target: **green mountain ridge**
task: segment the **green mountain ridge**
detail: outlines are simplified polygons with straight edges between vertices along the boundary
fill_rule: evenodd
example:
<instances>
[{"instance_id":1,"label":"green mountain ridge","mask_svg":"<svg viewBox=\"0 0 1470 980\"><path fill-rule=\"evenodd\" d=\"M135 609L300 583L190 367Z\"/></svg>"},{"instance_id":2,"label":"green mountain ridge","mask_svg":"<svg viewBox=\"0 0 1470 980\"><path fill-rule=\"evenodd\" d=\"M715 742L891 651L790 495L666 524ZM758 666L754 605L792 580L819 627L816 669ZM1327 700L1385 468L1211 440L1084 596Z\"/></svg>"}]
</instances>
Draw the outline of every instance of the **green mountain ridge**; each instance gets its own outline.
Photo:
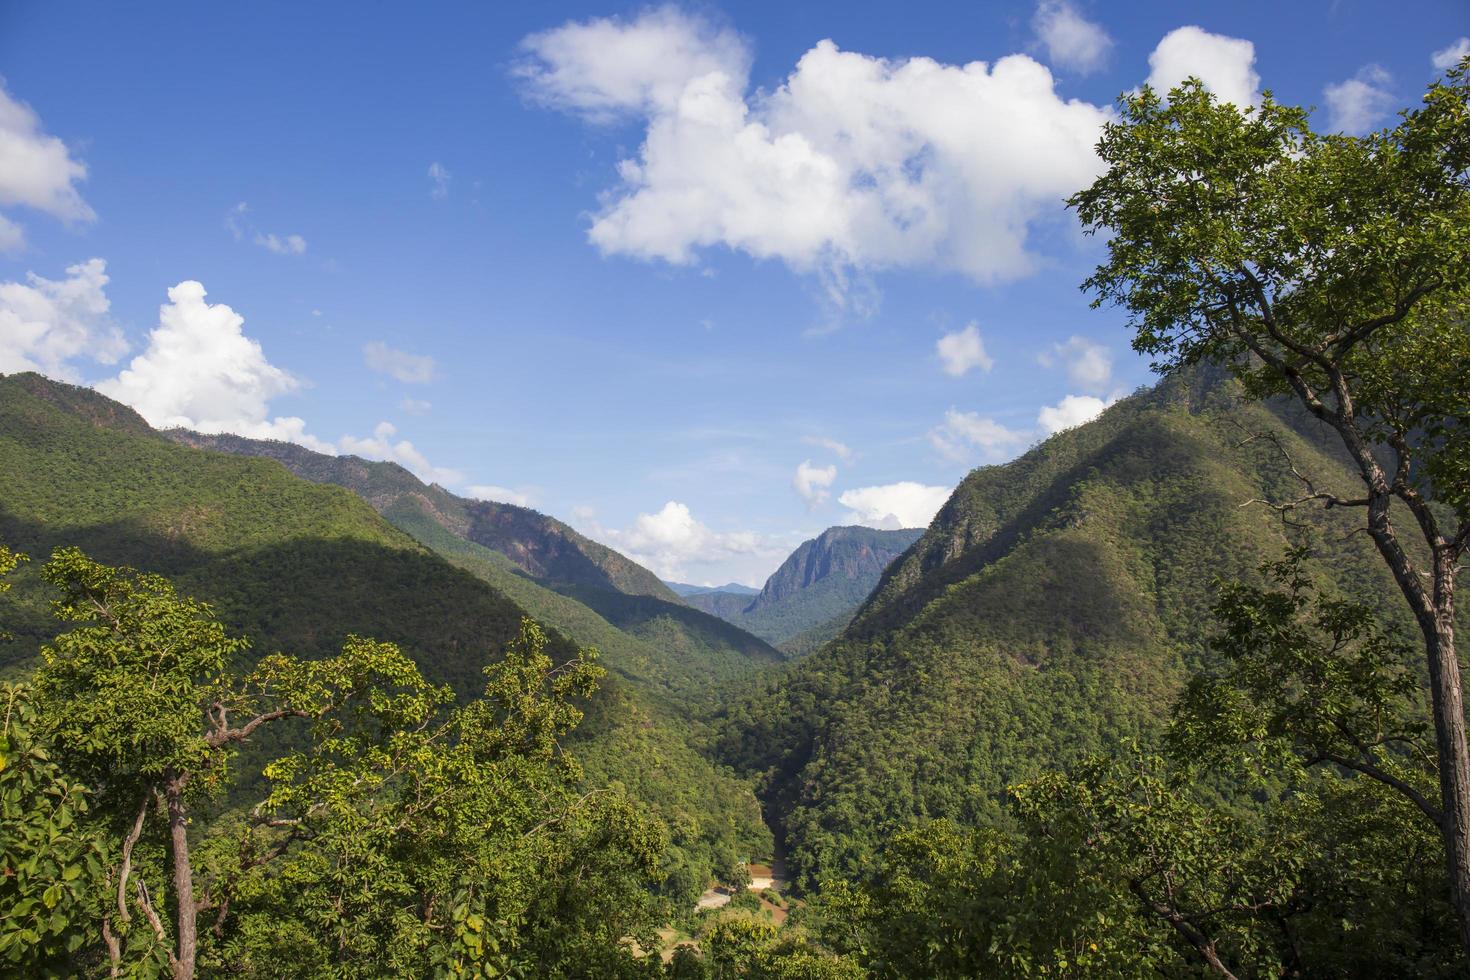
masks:
<instances>
[{"instance_id":1,"label":"green mountain ridge","mask_svg":"<svg viewBox=\"0 0 1470 980\"><path fill-rule=\"evenodd\" d=\"M502 555L453 536L424 519L450 540L425 543L386 520L350 489L303 480L276 461L195 448L157 434L133 411L90 390L25 374L0 377L0 472L6 473L6 492L0 500L0 541L36 558L13 576L15 589L0 598L0 617L17 641L0 646L0 671L9 676L26 674L40 644L60 630L50 614L38 567L53 548L76 544L97 560L166 574L185 592L210 602L231 630L251 640L253 657L279 650L313 658L335 653L349 632L397 643L430 679L468 695L483 687L481 669L515 634L527 614L547 625L553 656L566 658L580 645L598 645L609 672L577 734L579 754L591 783L624 786L670 826L673 840L667 871L670 891L687 897L738 862L769 851L770 843L749 784L704 758L698 748L708 737L682 704L718 678L776 662L780 654L747 636L752 659L727 646L712 661L697 642L679 650L645 641L613 627L583 605L538 584ZM367 475L384 483L412 476L404 472L368 463ZM710 616L713 631L739 632ZM630 602L663 603L663 599L623 595ZM681 615L703 616L687 607L666 603Z\"/></svg>"},{"instance_id":2,"label":"green mountain ridge","mask_svg":"<svg viewBox=\"0 0 1470 980\"><path fill-rule=\"evenodd\" d=\"M785 841L793 874L808 887L830 874L862 875L894 829L941 816L971 825L1003 824L1006 786L1157 730L1189 669L1201 664L1215 576L1252 578L1261 559L1279 557L1289 542L1309 534L1318 551L1313 573L1358 597L1378 597L1392 623L1410 626L1389 598L1395 588L1371 550L1333 512L1302 514L1313 529L1295 532L1251 499L1290 499L1300 494L1289 465L1271 441L1248 436L1271 432L1320 486L1350 487L1353 478L1296 417L1236 398L1234 383L1213 372L1173 377L1116 405L1097 420L1055 436L1008 465L977 468L962 482L919 540L885 571L877 588L838 638L726 714L720 746L723 759L764 779L766 811Z\"/></svg>"},{"instance_id":3,"label":"green mountain ridge","mask_svg":"<svg viewBox=\"0 0 1470 980\"><path fill-rule=\"evenodd\" d=\"M648 570L611 549L590 540L554 518L515 505L462 498L441 487L424 483L398 464L322 454L294 444L228 435L208 435L175 429L162 434L175 442L243 456L274 459L305 480L344 487L361 497L393 525L524 605L535 616L564 630L580 644L596 646L615 655L631 678L658 686L677 699L707 701L717 683L782 660L781 654L761 639L686 604Z\"/></svg>"}]
</instances>

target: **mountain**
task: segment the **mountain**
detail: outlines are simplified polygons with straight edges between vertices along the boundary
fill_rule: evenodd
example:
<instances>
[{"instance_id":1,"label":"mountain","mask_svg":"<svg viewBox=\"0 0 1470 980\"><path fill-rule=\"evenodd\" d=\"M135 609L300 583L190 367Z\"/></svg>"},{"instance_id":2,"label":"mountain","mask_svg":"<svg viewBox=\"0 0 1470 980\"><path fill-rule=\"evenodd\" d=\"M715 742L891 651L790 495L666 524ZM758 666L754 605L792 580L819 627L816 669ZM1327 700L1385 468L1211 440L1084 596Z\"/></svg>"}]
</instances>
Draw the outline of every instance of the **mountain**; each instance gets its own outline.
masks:
<instances>
[{"instance_id":1,"label":"mountain","mask_svg":"<svg viewBox=\"0 0 1470 980\"><path fill-rule=\"evenodd\" d=\"M737 595L756 596L760 590L739 583L733 582L720 586L698 586L689 584L672 582L664 582L667 586L679 596L684 597L714 593L723 593Z\"/></svg>"},{"instance_id":2,"label":"mountain","mask_svg":"<svg viewBox=\"0 0 1470 980\"><path fill-rule=\"evenodd\" d=\"M978 826L1006 820L1001 803L1008 785L1157 730L1188 671L1203 662L1216 576L1253 578L1260 560L1279 557L1290 540L1311 540L1314 574L1352 594L1378 603L1397 626L1412 628L1392 600L1396 589L1365 538L1348 533L1353 515L1318 511L1299 515L1312 526L1297 531L1251 499L1294 499L1301 491L1288 463L1268 433L1318 485L1346 491L1356 480L1305 421L1284 409L1241 400L1233 383L1216 372L1183 374L1118 403L1093 422L1057 435L1007 465L978 468L963 481L917 542L886 569L877 588L836 640L793 667L726 715L719 745L723 759L764 779L767 813L788 848L788 865L808 887L829 874L858 874L874 860L895 828L940 816Z\"/></svg>"},{"instance_id":3,"label":"mountain","mask_svg":"<svg viewBox=\"0 0 1470 980\"><path fill-rule=\"evenodd\" d=\"M426 517L420 534L443 534L443 555L388 521L354 491L301 478L276 461L197 448L155 432L135 412L92 391L28 374L0 376L0 468L6 487L0 498L0 540L34 558L12 577L15 589L0 596L0 620L17 641L0 645L0 675L25 675L41 643L58 632L38 568L54 548L76 544L97 560L165 574L185 593L209 601L231 631L250 640L253 657L281 650L308 657L335 653L350 632L397 643L434 682L451 684L464 697L483 688L482 668L514 636L527 613L547 625L552 656L566 659L579 645L598 644L608 673L575 737L590 784L622 786L668 823L673 844L667 870L671 892L699 894L714 871L770 850L751 785L708 761L698 750L707 737L683 702L721 677L753 671L779 660L779 653L726 623L659 597L606 590L608 614L649 630L648 640L631 634L582 603L539 584L503 554L457 537ZM665 590L651 575L618 554L566 536L521 553L581 581ZM361 488L408 511L407 498L390 489L417 485L416 514L439 513L455 503L397 468L344 458L333 464L355 474ZM535 527L539 517L515 514L495 526Z\"/></svg>"},{"instance_id":4,"label":"mountain","mask_svg":"<svg viewBox=\"0 0 1470 980\"><path fill-rule=\"evenodd\" d=\"M756 635L786 639L816 628L830 628L834 636L846 619L869 595L887 567L924 534L923 529L878 530L861 526L831 527L816 538L801 544L772 575L738 621Z\"/></svg>"},{"instance_id":5,"label":"mountain","mask_svg":"<svg viewBox=\"0 0 1470 980\"><path fill-rule=\"evenodd\" d=\"M756 589L745 592L732 592L721 589L694 593L683 596L684 602L692 607L699 609L733 623L738 623L741 615L750 605L754 597L759 594Z\"/></svg>"},{"instance_id":6,"label":"mountain","mask_svg":"<svg viewBox=\"0 0 1470 980\"><path fill-rule=\"evenodd\" d=\"M865 601L887 567L921 536L922 529L880 530L859 526L833 527L799 546L768 579L762 590L736 590L726 587L684 594L684 602L725 619L781 647L789 655L803 655L840 633L859 606Z\"/></svg>"},{"instance_id":7,"label":"mountain","mask_svg":"<svg viewBox=\"0 0 1470 980\"><path fill-rule=\"evenodd\" d=\"M615 655L633 679L660 686L670 697L707 701L716 683L782 660L782 655L766 642L714 616L686 605L678 595L648 570L610 548L594 542L554 518L521 506L462 498L437 485L427 485L396 463L368 461L355 456L330 456L290 443L225 435L208 435L177 429L162 434L177 443L241 456L271 458L307 481L344 487L363 499L395 527L525 606L533 615L566 631L574 640Z\"/></svg>"}]
</instances>

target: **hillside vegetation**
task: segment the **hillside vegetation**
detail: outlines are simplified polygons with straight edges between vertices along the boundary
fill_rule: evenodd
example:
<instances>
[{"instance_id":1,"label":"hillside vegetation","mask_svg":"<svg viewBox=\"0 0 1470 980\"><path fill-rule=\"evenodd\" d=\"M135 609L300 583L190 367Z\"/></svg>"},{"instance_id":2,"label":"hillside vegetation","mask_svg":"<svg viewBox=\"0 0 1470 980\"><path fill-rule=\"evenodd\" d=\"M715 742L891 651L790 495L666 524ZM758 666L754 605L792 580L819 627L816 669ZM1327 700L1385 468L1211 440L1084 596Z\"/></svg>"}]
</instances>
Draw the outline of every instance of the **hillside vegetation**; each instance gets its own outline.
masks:
<instances>
[{"instance_id":1,"label":"hillside vegetation","mask_svg":"<svg viewBox=\"0 0 1470 980\"><path fill-rule=\"evenodd\" d=\"M549 625L548 653L564 660L580 645L600 647L611 672L577 731L590 780L624 786L674 829L666 880L675 894L696 894L715 876L771 846L749 785L706 760L695 748L706 739L679 701L724 672L739 673L735 658L702 660L709 647L659 647L615 628L581 604L538 585L500 555L457 538L429 541L450 552L447 559L388 522L353 492L300 479L274 460L236 456L182 445L155 434L134 412L93 392L30 375L0 377L0 467L9 477L0 507L0 539L18 551L43 557L60 547L78 546L95 559L167 575L187 594L211 602L225 625L249 641L252 659L279 650L310 658L330 656L350 633L397 644L431 682L450 684L462 698L483 688L482 668L516 637L527 614ZM12 678L29 674L38 645L56 633L35 563L14 575L14 590L0 597L0 615L17 640L0 646L4 669ZM753 638L745 638L761 664L780 656ZM716 629L739 632L712 618ZM702 615L677 605L679 615Z\"/></svg>"},{"instance_id":2,"label":"hillside vegetation","mask_svg":"<svg viewBox=\"0 0 1470 980\"><path fill-rule=\"evenodd\" d=\"M762 694L728 710L722 744L725 759L765 778L767 804L788 847L792 872L810 887L826 876L856 875L874 862L892 831L941 816L969 826L1004 825L1006 787L1157 732L1190 669L1201 664L1215 577L1251 579L1261 559L1279 557L1292 537L1274 512L1246 502L1294 493L1296 482L1275 444L1252 433L1274 434L1323 485L1349 485L1341 464L1274 410L1242 400L1222 375L1195 372L1123 401L1093 422L1054 437L1011 464L975 470L958 488L917 543L888 569L876 591L840 637ZM1408 625L1382 598L1391 586L1374 557L1330 520L1312 536L1323 550L1313 570L1351 593L1378 601L1399 627Z\"/></svg>"}]
</instances>

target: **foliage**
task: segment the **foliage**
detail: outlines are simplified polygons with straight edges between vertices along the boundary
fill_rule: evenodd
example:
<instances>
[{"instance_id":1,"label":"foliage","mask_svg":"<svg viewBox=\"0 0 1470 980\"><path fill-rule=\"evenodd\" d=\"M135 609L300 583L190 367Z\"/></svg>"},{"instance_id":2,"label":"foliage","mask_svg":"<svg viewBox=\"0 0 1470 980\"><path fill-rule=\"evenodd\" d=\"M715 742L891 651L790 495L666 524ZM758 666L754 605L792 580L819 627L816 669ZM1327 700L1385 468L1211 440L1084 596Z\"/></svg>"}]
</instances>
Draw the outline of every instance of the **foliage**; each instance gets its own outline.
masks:
<instances>
[{"instance_id":1,"label":"foliage","mask_svg":"<svg viewBox=\"0 0 1470 980\"><path fill-rule=\"evenodd\" d=\"M230 634L250 642L230 667L246 672L258 654L284 648L306 658L332 658L353 631L395 644L433 684L451 684L460 699L472 698L483 686L482 657L516 638L524 614L546 625L548 652L557 663L575 658L577 647L599 647L611 675L585 705L589 720L572 735L587 763L583 789L614 785L638 797L670 830L672 844L666 855L669 896L696 894L732 863L768 853L771 845L749 782L704 759L702 726L688 716L722 679L780 660L778 652L726 623L665 600L647 599L648 605L687 617L690 623L650 620L646 638L634 618L622 630L585 605L545 587L497 552L455 535L426 517L425 500L449 506L457 499L390 464L326 457L287 444L238 441L284 453L290 465L331 467L307 476L340 478L369 500L295 477L272 459L246 459L170 443L124 406L91 392L28 374L0 378L0 466L8 475L6 499L0 502L0 535L41 555L75 543L103 562L135 565L170 578L182 592L205 599ZM34 571L21 568L14 593L0 597L0 624L18 634L18 643L0 649L0 671L25 678L52 632L46 585ZM260 771L273 753L299 741L295 725L244 744L233 798L265 791ZM386 509L391 526L368 504L401 493L404 504Z\"/></svg>"},{"instance_id":2,"label":"foliage","mask_svg":"<svg viewBox=\"0 0 1470 980\"><path fill-rule=\"evenodd\" d=\"M1215 577L1258 581L1257 565L1295 539L1313 542L1314 554L1303 566L1348 594L1370 600L1393 636L1408 619L1386 601L1392 583L1357 538L1346 539L1343 512L1314 513L1304 530L1284 527L1268 509L1240 506L1246 500L1292 491L1296 478L1272 444L1259 440L1242 445L1244 432L1270 431L1292 450L1296 467L1324 483L1350 478L1342 465L1288 415L1240 401L1236 385L1221 374L1196 371L1169 378L1157 390L1125 399L1094 423L1060 434L1008 465L978 469L965 479L924 537L890 567L874 596L843 637L724 710L718 752L728 763L766 779L764 797L784 833L793 880L809 890L826 878L859 877L878 863L894 832L943 817L965 826L1012 827L1006 787L1107 752L1128 737L1146 744L1161 733L1188 675L1214 658L1201 624L1209 621Z\"/></svg>"},{"instance_id":3,"label":"foliage","mask_svg":"<svg viewBox=\"0 0 1470 980\"><path fill-rule=\"evenodd\" d=\"M1219 657L1219 667L1193 676L1181 699L1169 736L1175 756L1249 771L1253 764L1282 767L1331 764L1362 773L1402 793L1437 821L1437 807L1429 803L1435 781L1435 761L1420 684L1405 644L1385 633L1368 606L1317 592L1303 568L1306 549L1292 549L1284 559L1263 564L1267 586L1234 582L1222 583L1215 613L1218 629L1210 645Z\"/></svg>"},{"instance_id":4,"label":"foliage","mask_svg":"<svg viewBox=\"0 0 1470 980\"><path fill-rule=\"evenodd\" d=\"M34 733L35 708L29 687L0 683L0 875L0 972L16 976L45 977L70 975L72 958L93 936L92 930L104 885L108 857L99 834L89 820L91 803L85 787L60 769Z\"/></svg>"},{"instance_id":5,"label":"foliage","mask_svg":"<svg viewBox=\"0 0 1470 980\"><path fill-rule=\"evenodd\" d=\"M163 577L93 563L76 549L63 549L46 565L45 576L60 592L55 614L76 625L45 648L36 683L34 726L26 691L9 691L0 800L6 808L4 866L20 869L0 882L16 899L0 924L0 951L32 970L270 976L444 975L448 976L559 975L644 976L653 968L632 946L651 948L668 908L654 896L667 841L663 826L618 792L580 790L581 768L563 747L602 675L593 652L556 664L542 630L527 619L502 660L486 668L483 696L449 709L451 691L429 684L394 645L353 637L338 656L312 662L271 654L242 675L229 668L245 647L219 624L206 604L179 595ZM248 810L227 801L240 751L269 726L295 723L306 743L264 766L269 792Z\"/></svg>"},{"instance_id":6,"label":"foliage","mask_svg":"<svg viewBox=\"0 0 1470 980\"><path fill-rule=\"evenodd\" d=\"M836 956L796 934L784 934L773 925L745 915L725 917L703 938L702 951L686 946L677 950L667 974L675 980L837 980L856 980L866 975L854 961Z\"/></svg>"},{"instance_id":7,"label":"foliage","mask_svg":"<svg viewBox=\"0 0 1470 980\"><path fill-rule=\"evenodd\" d=\"M1130 747L1012 787L1010 830L972 829L940 821L900 834L869 881L829 883L821 898L821 935L881 977L1194 975L1203 966L1222 976L1456 975L1462 965L1439 850L1438 828L1420 808L1432 775L1409 765L1416 756L1385 757L1381 749L1403 744L1389 733L1423 731L1408 720L1423 703L1417 684L1404 681L1403 647L1389 640L1364 607L1313 591L1302 571L1302 550L1267 565L1268 586L1225 583L1215 606L1218 668L1196 677L1176 706L1165 758Z\"/></svg>"},{"instance_id":8,"label":"foliage","mask_svg":"<svg viewBox=\"0 0 1470 980\"><path fill-rule=\"evenodd\" d=\"M295 949L295 974L308 976L403 975L423 972L426 964L454 976L588 973L615 977L640 971L627 949L628 938L650 945L659 907L649 894L664 844L659 826L639 816L627 799L605 792L577 795L578 768L559 743L581 718L572 701L588 697L600 671L589 659L553 669L540 629L528 622L503 661L488 668L485 693L434 725L401 728L379 743L338 736L274 763L267 772L275 788L256 811L261 822L245 848L253 854L291 846L279 867L254 869L240 886L238 934L220 950L221 963L241 962L249 974L269 975Z\"/></svg>"},{"instance_id":9,"label":"foliage","mask_svg":"<svg viewBox=\"0 0 1470 980\"><path fill-rule=\"evenodd\" d=\"M1418 465L1405 478L1467 518L1470 513L1470 438L1461 422L1470 414L1470 392L1450 366L1470 359L1470 336L1464 327L1470 280L1470 75L1463 65L1429 90L1422 108L1407 113L1398 127L1359 138L1313 133L1305 110L1278 104L1268 94L1254 111L1220 103L1195 79L1163 96L1146 88L1120 101L1121 119L1107 126L1098 150L1109 170L1070 202L1089 231L1109 231L1108 260L1086 283L1100 302L1118 302L1133 314L1136 348L1172 365L1211 361L1233 365L1258 393L1294 390L1309 403L1320 397L1348 412L1367 441L1418 450Z\"/></svg>"},{"instance_id":10,"label":"foliage","mask_svg":"<svg viewBox=\"0 0 1470 980\"><path fill-rule=\"evenodd\" d=\"M1085 283L1101 302L1121 304L1130 312L1136 350L1154 355L1161 370L1203 362L1227 365L1256 396L1286 393L1335 436L1356 477L1353 494L1322 486L1300 472L1296 494L1271 504L1285 516L1311 504L1354 511L1421 630L1435 736L1441 806L1424 808L1441 828L1463 946L1470 956L1470 753L1455 635L1455 583L1470 548L1470 390L1460 366L1470 360L1470 68L1469 57L1428 89L1421 107L1402 113L1398 126L1361 137L1314 134L1304 110L1278 105L1268 94L1254 110L1218 103L1195 78L1162 97L1147 89L1120 99L1120 120L1107 126L1097 149L1108 171L1070 201L1089 232L1108 232L1108 258Z\"/></svg>"}]
</instances>

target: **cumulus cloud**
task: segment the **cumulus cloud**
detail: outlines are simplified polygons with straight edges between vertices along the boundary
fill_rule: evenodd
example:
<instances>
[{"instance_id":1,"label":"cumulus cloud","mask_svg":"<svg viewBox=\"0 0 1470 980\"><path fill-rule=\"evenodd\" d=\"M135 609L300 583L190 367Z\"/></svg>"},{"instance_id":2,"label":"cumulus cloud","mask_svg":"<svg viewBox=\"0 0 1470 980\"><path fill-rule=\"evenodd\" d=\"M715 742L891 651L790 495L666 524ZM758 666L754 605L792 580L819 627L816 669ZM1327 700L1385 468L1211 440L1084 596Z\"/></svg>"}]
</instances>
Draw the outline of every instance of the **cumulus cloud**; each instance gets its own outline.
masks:
<instances>
[{"instance_id":1,"label":"cumulus cloud","mask_svg":"<svg viewBox=\"0 0 1470 980\"><path fill-rule=\"evenodd\" d=\"M79 194L76 185L87 177L86 165L75 159L61 139L43 133L38 115L27 105L13 98L0 79L0 207L22 206L71 222L91 221L96 215ZM24 245L24 231L13 220L0 216L0 250L15 251Z\"/></svg>"},{"instance_id":2,"label":"cumulus cloud","mask_svg":"<svg viewBox=\"0 0 1470 980\"><path fill-rule=\"evenodd\" d=\"M1112 354L1106 347L1079 336L1074 335L1064 342L1053 345L1037 357L1043 367L1065 366L1070 381L1076 386L1090 392L1101 393L1112 385Z\"/></svg>"},{"instance_id":3,"label":"cumulus cloud","mask_svg":"<svg viewBox=\"0 0 1470 980\"><path fill-rule=\"evenodd\" d=\"M858 488L845 491L839 496L839 502L851 509L846 518L848 522L883 529L926 527L951 494L952 488L924 485L910 480L891 484Z\"/></svg>"},{"instance_id":4,"label":"cumulus cloud","mask_svg":"<svg viewBox=\"0 0 1470 980\"><path fill-rule=\"evenodd\" d=\"M465 494L474 499L511 504L523 507L530 507L533 503L535 496L531 493L493 485L469 485L464 490Z\"/></svg>"},{"instance_id":5,"label":"cumulus cloud","mask_svg":"<svg viewBox=\"0 0 1470 980\"><path fill-rule=\"evenodd\" d=\"M1431 57L1431 64L1436 70L1447 71L1458 65L1461 60L1470 55L1470 37L1461 37L1445 48L1434 52Z\"/></svg>"},{"instance_id":6,"label":"cumulus cloud","mask_svg":"<svg viewBox=\"0 0 1470 980\"><path fill-rule=\"evenodd\" d=\"M396 439L397 429L393 424L385 421L375 426L372 436L364 437L343 436L338 442L342 451L374 460L394 462L409 470L425 482L451 485L460 483L464 478L461 472L453 469L433 466L411 441Z\"/></svg>"},{"instance_id":7,"label":"cumulus cloud","mask_svg":"<svg viewBox=\"0 0 1470 980\"><path fill-rule=\"evenodd\" d=\"M299 234L281 235L263 232L256 228L247 216L249 212L248 203L241 201L226 213L224 224L236 241L242 241L248 238L255 244L276 254L285 255L302 255L307 249L307 241Z\"/></svg>"},{"instance_id":8,"label":"cumulus cloud","mask_svg":"<svg viewBox=\"0 0 1470 980\"><path fill-rule=\"evenodd\" d=\"M432 409L432 405L429 401L410 398L406 397L400 401L399 406L401 410L411 415L423 415L428 413Z\"/></svg>"},{"instance_id":9,"label":"cumulus cloud","mask_svg":"<svg viewBox=\"0 0 1470 980\"><path fill-rule=\"evenodd\" d=\"M868 270L923 266L958 271L982 283L1014 279L1035 267L1027 239L1033 224L1048 217L1062 220L1061 199L1086 183L1101 169L1093 148L1108 109L1058 96L1049 70L1025 54L956 66L922 58L888 60L843 50L824 40L807 52L773 92L748 92L749 49L737 34L668 7L628 20L600 19L572 23L525 39L526 59L517 70L531 99L594 120L640 117L647 127L637 155L618 164L619 180L592 221L588 237L602 252L689 265L701 249L723 246L821 275L824 290L843 299Z\"/></svg>"},{"instance_id":10,"label":"cumulus cloud","mask_svg":"<svg viewBox=\"0 0 1470 980\"><path fill-rule=\"evenodd\" d=\"M244 318L225 304L207 304L203 284L186 280L168 290L169 302L161 306L159 325L150 332L146 349L115 377L95 385L100 392L134 407L153 427L183 427L206 433L229 432L249 437L288 440L322 452L334 452L332 445L306 433L304 420L296 417L269 417L269 401L300 388L299 380L267 360L259 343L243 334Z\"/></svg>"},{"instance_id":11,"label":"cumulus cloud","mask_svg":"<svg viewBox=\"0 0 1470 980\"><path fill-rule=\"evenodd\" d=\"M692 567L719 566L742 581L760 581L789 551L789 544L748 531L719 532L698 521L685 504L670 500L658 512L639 514L627 529L589 528L590 533L650 568L666 580L684 579Z\"/></svg>"},{"instance_id":12,"label":"cumulus cloud","mask_svg":"<svg viewBox=\"0 0 1470 980\"><path fill-rule=\"evenodd\" d=\"M1114 41L1101 26L1086 19L1067 0L1043 0L1037 7L1032 22L1037 37L1046 48L1049 60L1053 64L1085 75L1103 68Z\"/></svg>"},{"instance_id":13,"label":"cumulus cloud","mask_svg":"<svg viewBox=\"0 0 1470 980\"><path fill-rule=\"evenodd\" d=\"M631 22L616 18L600 18L532 34L521 43L527 58L517 65L514 72L527 83L529 96L545 105L578 114L595 122L611 122L633 113L649 114L674 110L691 80L716 74L743 81L752 58L744 39L728 28L669 6L647 11Z\"/></svg>"},{"instance_id":14,"label":"cumulus cloud","mask_svg":"<svg viewBox=\"0 0 1470 980\"><path fill-rule=\"evenodd\" d=\"M987 353L976 323L972 322L960 331L946 334L937 341L936 348L946 374L958 377L975 368L988 372L993 368L994 361Z\"/></svg>"},{"instance_id":15,"label":"cumulus cloud","mask_svg":"<svg viewBox=\"0 0 1470 980\"><path fill-rule=\"evenodd\" d=\"M930 443L945 457L956 462L971 462L977 457L989 461L999 461L1025 441L1025 433L1012 430L990 418L981 416L973 412L961 412L952 408L946 413L944 422L929 433Z\"/></svg>"},{"instance_id":16,"label":"cumulus cloud","mask_svg":"<svg viewBox=\"0 0 1470 980\"><path fill-rule=\"evenodd\" d=\"M827 437L808 436L803 439L804 443L826 449L834 454L844 461L852 460L854 454L852 449L838 440Z\"/></svg>"},{"instance_id":17,"label":"cumulus cloud","mask_svg":"<svg viewBox=\"0 0 1470 980\"><path fill-rule=\"evenodd\" d=\"M797 467L793 482L793 488L811 510L829 500L829 490L838 475L836 465L821 467L814 466L810 460L805 460Z\"/></svg>"},{"instance_id":18,"label":"cumulus cloud","mask_svg":"<svg viewBox=\"0 0 1470 980\"><path fill-rule=\"evenodd\" d=\"M66 268L64 279L51 280L29 272L25 282L0 282L0 373L35 371L66 380L77 380L70 362L78 357L106 364L115 363L128 349L121 332L108 316L110 305L104 289L108 281L105 260L95 258Z\"/></svg>"},{"instance_id":19,"label":"cumulus cloud","mask_svg":"<svg viewBox=\"0 0 1470 980\"><path fill-rule=\"evenodd\" d=\"M1354 77L1343 82L1327 85L1324 89L1324 97L1329 115L1329 127L1334 131L1355 135L1366 133L1390 115L1395 107L1395 98L1389 88L1392 78L1388 72L1375 63L1361 68Z\"/></svg>"},{"instance_id":20,"label":"cumulus cloud","mask_svg":"<svg viewBox=\"0 0 1470 980\"><path fill-rule=\"evenodd\" d=\"M1112 398L1107 400L1087 395L1067 395L1056 406L1044 406L1039 412L1037 423L1048 436L1081 425L1094 419L1118 399Z\"/></svg>"},{"instance_id":21,"label":"cumulus cloud","mask_svg":"<svg viewBox=\"0 0 1470 980\"><path fill-rule=\"evenodd\" d=\"M381 342L373 341L363 347L364 361L370 369L388 375L401 382L408 383L426 383L433 380L436 370L436 363L431 356L413 354L392 348Z\"/></svg>"},{"instance_id":22,"label":"cumulus cloud","mask_svg":"<svg viewBox=\"0 0 1470 980\"><path fill-rule=\"evenodd\" d=\"M1148 57L1151 71L1146 83L1162 95L1189 77L1197 77L1219 99L1242 108L1259 103L1260 78L1254 67L1254 46L1250 41L1211 33L1196 26L1185 26L1172 31L1163 38Z\"/></svg>"},{"instance_id":23,"label":"cumulus cloud","mask_svg":"<svg viewBox=\"0 0 1470 980\"><path fill-rule=\"evenodd\" d=\"M436 161L429 166L427 173L433 186L430 191L432 199L446 199L449 192L449 185L453 175L440 163Z\"/></svg>"}]
</instances>

